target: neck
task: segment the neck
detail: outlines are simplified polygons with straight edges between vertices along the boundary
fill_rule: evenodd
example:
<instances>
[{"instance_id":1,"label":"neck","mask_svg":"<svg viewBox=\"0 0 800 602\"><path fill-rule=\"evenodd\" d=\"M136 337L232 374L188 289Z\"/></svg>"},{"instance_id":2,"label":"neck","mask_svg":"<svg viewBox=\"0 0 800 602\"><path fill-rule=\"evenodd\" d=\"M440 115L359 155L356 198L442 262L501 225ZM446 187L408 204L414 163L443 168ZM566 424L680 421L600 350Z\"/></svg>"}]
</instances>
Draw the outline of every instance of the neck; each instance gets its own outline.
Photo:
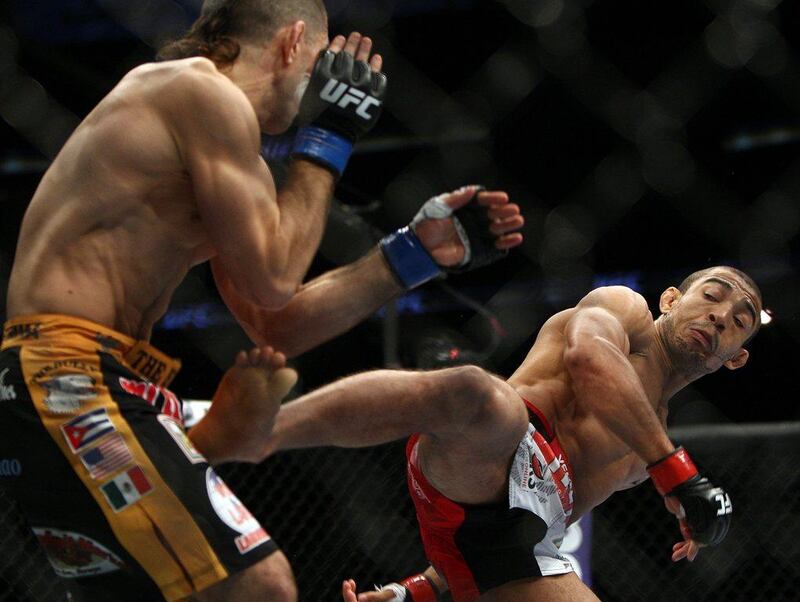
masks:
<instances>
[{"instance_id":1,"label":"neck","mask_svg":"<svg viewBox=\"0 0 800 602\"><path fill-rule=\"evenodd\" d=\"M235 62L230 66L220 69L221 73L228 77L232 82L244 92L257 115L260 124L264 121L264 106L268 104L267 99L275 76L268 72L259 64L260 50L251 46L242 44L240 53Z\"/></svg>"},{"instance_id":2,"label":"neck","mask_svg":"<svg viewBox=\"0 0 800 602\"><path fill-rule=\"evenodd\" d=\"M680 370L671 353L666 331L666 327L663 318L659 318L654 323L656 334L654 342L654 352L653 356L658 369L660 373L663 394L662 399L666 402L679 391L698 378L703 375L689 375Z\"/></svg>"}]
</instances>

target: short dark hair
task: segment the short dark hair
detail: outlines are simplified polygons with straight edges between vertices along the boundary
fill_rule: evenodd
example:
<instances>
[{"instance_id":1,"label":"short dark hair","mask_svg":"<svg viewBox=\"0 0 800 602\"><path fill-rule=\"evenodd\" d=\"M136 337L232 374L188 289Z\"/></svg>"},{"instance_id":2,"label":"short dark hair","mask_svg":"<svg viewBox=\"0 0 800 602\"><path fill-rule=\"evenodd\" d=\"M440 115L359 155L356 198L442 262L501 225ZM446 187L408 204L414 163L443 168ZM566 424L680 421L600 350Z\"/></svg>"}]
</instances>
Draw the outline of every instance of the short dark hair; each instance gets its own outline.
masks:
<instances>
[{"instance_id":1,"label":"short dark hair","mask_svg":"<svg viewBox=\"0 0 800 602\"><path fill-rule=\"evenodd\" d=\"M678 288L683 295L693 284L699 280L709 276L714 272L720 270L726 270L731 272L743 280L756 296L763 308L763 297L760 289L754 280L747 274L741 270L730 266L721 265L719 266L714 266L693 272L682 281ZM756 322L756 328L743 344L744 345L750 342L760 329L760 317Z\"/></svg>"},{"instance_id":2,"label":"short dark hair","mask_svg":"<svg viewBox=\"0 0 800 602\"><path fill-rule=\"evenodd\" d=\"M327 30L327 13L322 0L205 0L199 17L182 38L166 43L157 53L157 60L172 60L197 56L209 58L219 66L225 66L234 62L241 52L240 41L255 42L269 39L282 27L298 20L305 21L311 34Z\"/></svg>"}]
</instances>

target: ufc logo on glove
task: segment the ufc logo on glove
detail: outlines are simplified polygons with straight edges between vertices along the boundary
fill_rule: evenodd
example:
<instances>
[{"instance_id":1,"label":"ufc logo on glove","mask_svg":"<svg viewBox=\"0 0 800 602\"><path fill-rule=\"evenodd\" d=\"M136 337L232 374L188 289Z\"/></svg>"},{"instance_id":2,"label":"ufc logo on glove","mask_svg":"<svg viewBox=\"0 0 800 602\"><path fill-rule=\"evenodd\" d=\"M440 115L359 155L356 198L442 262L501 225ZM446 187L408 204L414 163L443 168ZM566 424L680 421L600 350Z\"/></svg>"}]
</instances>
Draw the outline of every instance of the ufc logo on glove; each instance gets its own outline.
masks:
<instances>
[{"instance_id":1,"label":"ufc logo on glove","mask_svg":"<svg viewBox=\"0 0 800 602\"><path fill-rule=\"evenodd\" d=\"M345 108L350 104L357 104L359 105L355 112L360 117L367 120L372 119L373 116L369 114L368 109L373 106L381 106L381 101L357 89L337 80L330 79L321 91L319 96L325 101L335 104L341 108Z\"/></svg>"},{"instance_id":2,"label":"ufc logo on glove","mask_svg":"<svg viewBox=\"0 0 800 602\"><path fill-rule=\"evenodd\" d=\"M309 160L329 169L338 177L343 172L355 143L373 127L380 114L387 83L386 77L383 73L372 71L368 63L355 59L345 51L335 52L323 50L319 55L302 97L297 122L300 127L291 148L291 155ZM355 112L350 105L356 105Z\"/></svg>"},{"instance_id":3,"label":"ufc logo on glove","mask_svg":"<svg viewBox=\"0 0 800 602\"><path fill-rule=\"evenodd\" d=\"M719 503L720 506L717 510L716 515L721 516L732 513L732 504L729 496L726 492L725 494L719 494L715 496L715 501Z\"/></svg>"}]
</instances>

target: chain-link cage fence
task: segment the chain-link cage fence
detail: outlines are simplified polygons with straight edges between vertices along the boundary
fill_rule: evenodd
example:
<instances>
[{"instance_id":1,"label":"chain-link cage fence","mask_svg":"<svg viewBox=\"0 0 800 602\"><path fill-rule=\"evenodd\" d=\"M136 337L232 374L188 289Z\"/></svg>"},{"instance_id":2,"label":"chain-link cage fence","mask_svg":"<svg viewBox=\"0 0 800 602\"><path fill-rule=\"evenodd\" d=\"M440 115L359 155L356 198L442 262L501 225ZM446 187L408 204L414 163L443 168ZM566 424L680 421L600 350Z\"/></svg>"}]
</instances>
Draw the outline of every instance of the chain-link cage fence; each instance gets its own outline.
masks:
<instances>
[{"instance_id":1,"label":"chain-link cage fence","mask_svg":"<svg viewBox=\"0 0 800 602\"><path fill-rule=\"evenodd\" d=\"M476 283L484 309L473 318L448 319L443 327L473 334L491 320L502 325L503 337L491 345L492 361L505 374L543 320L599 284L624 283L641 291L642 273L670 273L713 260L728 260L750 271L770 291L782 338L774 335L776 368L760 365L775 385L763 395L790 398L779 357L800 339L799 322L788 319L800 304L795 243L800 226L798 154L800 102L797 3L787 0L636 1L632 0L532 0L422 2L327 2L337 33L350 26L372 34L385 58L392 88L380 127L361 144L337 191L348 201L381 198L372 214L361 208L374 230L404 225L426 197L474 180L508 189L526 214L525 244L502 267L453 285L463 292ZM593 513L593 587L603 600L794 600L800 598L797 429L782 433L715 434L714 430L682 440L734 497L734 529L722 547L703 551L696 563L672 565L668 556L678 530L648 484L616 495ZM402 444L354 451L324 449L287 453L256 466L230 465L219 471L289 555L304 601L336 600L341 579L354 576L362 586L390 581L420 570L425 563L405 485ZM92 44L75 55L44 43L32 53L23 38L41 35L0 25L0 115L16 135L38 151L36 157L0 157L0 174L41 174L79 121L111 85L109 61L92 70ZM197 0L67 2L64 20L125 38L129 47L113 55L127 68L150 59L154 46L185 29L201 3ZM0 487L0 601L63 601L67 593ZM24 184L0 187L1 212L0 286L3 296L23 209ZM183 287L175 297L186 306L193 339L208 341L208 314L224 311L202 286ZM384 362L425 368L440 347L403 356L389 338L411 347L407 325L387 320ZM321 251L331 262L373 234L357 235L352 213L345 213L339 230L331 226ZM231 342L195 344L183 384L203 379L201 360L222 368ZM11 4L41 31L46 3L18 1ZM393 14L405 5L434 5L438 13L394 21ZM334 378L331 366L309 364L302 376L312 381L312 369ZM432 300L413 296L398 306L417 310ZM73 102L70 95L78 88L93 89L96 96ZM342 353L335 366L351 372L355 360ZM65 559L80 564L80 549L63 549ZM783 414L763 407L764 416L798 416L796 407ZM141 39L147 47L133 49L131 38ZM41 74L42 63L60 75ZM722 420L737 413L714 413ZM489 294L479 287L492 281Z\"/></svg>"},{"instance_id":2,"label":"chain-link cage fence","mask_svg":"<svg viewBox=\"0 0 800 602\"><path fill-rule=\"evenodd\" d=\"M679 537L678 527L649 483L616 495L593 512L591 577L594 590L603 601L624 602L632 600L676 600L796 601L800 585L800 474L796 469L800 458L800 422L770 425L681 428L670 434L689 449L700 466L730 492L734 507L733 529L719 547L703 549L695 562L671 563L670 550ZM256 466L231 463L218 471L280 544L292 563L303 602L339 600L342 579L353 577L363 586L388 582L424 569L426 563L417 530L413 507L406 491L404 446L400 442L375 448L352 450L324 448L284 453ZM0 600L19 602L64 601L64 584L56 577L30 535L26 534L8 497L0 496L3 534L0 574L4 587ZM78 551L65 550L65 560L80 563Z\"/></svg>"},{"instance_id":3,"label":"chain-link cage fence","mask_svg":"<svg viewBox=\"0 0 800 602\"><path fill-rule=\"evenodd\" d=\"M800 453L800 423L782 425L686 427L671 433L673 439L687 448L713 482L723 484L733 503L733 525L725 541L717 547L702 549L694 562L671 563L671 545L680 539L677 527L667 514L654 489L648 484L615 495L593 513L593 570L595 591L602 600L681 600L704 601L721 600L788 601L797 600L800 584L800 475L796 468Z\"/></svg>"}]
</instances>

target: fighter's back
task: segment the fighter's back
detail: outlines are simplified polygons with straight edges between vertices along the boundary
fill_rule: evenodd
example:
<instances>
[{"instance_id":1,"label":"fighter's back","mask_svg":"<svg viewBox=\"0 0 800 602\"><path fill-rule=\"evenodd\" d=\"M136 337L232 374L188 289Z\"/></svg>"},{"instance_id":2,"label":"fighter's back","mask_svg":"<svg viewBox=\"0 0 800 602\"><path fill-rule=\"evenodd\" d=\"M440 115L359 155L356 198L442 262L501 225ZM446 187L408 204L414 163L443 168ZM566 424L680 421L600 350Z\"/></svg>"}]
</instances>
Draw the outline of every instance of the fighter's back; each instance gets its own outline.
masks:
<instances>
[{"instance_id":1,"label":"fighter's back","mask_svg":"<svg viewBox=\"0 0 800 602\"><path fill-rule=\"evenodd\" d=\"M212 252L193 198L192 184L182 155L178 121L187 122L195 108L191 102L194 94L219 93L247 120L257 141L258 127L255 115L245 96L206 59L188 59L141 66L128 73L76 129L41 181L24 218L8 294L8 317L39 313L59 313L85 318L138 338L147 338L152 324L163 313L173 291L191 266L208 258ZM198 117L197 129L205 126Z\"/></svg>"}]
</instances>

